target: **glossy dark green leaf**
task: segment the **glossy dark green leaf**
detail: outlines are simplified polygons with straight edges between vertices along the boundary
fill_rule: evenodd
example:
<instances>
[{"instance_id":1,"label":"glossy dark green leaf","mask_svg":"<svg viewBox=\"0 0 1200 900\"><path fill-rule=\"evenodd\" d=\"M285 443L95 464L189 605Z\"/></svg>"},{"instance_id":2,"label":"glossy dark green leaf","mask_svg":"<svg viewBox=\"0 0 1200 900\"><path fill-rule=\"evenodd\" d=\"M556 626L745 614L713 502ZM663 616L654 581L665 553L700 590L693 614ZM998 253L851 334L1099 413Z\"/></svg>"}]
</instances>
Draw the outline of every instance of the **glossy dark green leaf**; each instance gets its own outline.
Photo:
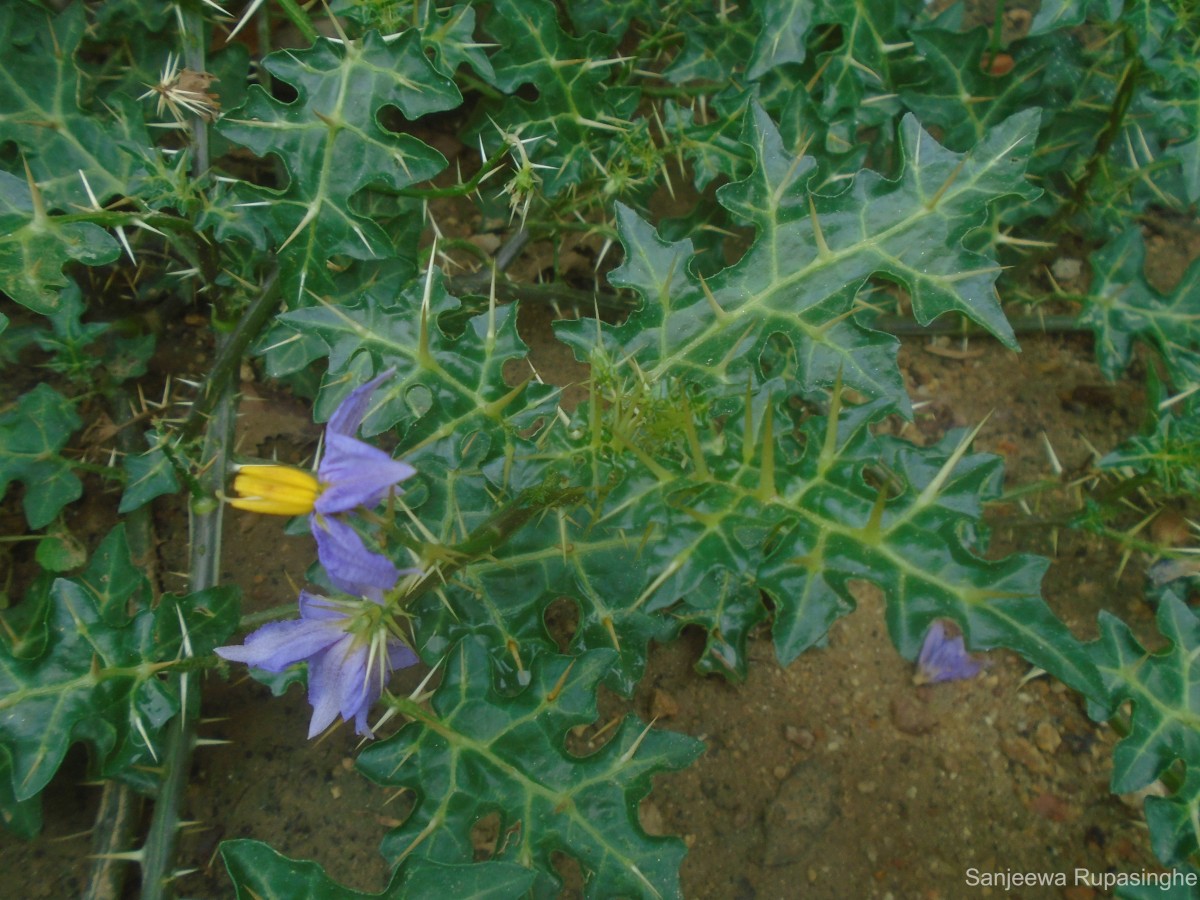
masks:
<instances>
[{"instance_id":1,"label":"glossy dark green leaf","mask_svg":"<svg viewBox=\"0 0 1200 900\"><path fill-rule=\"evenodd\" d=\"M222 841L220 852L236 891L236 897L251 900L365 900L372 897L387 900L432 900L452 897L456 900L509 900L523 895L533 883L535 873L514 864L491 861L473 864L447 865L417 858L406 864L394 874L388 886L380 893L366 893L344 887L331 880L317 863L307 860L295 860L281 855L262 842L250 840Z\"/></svg>"},{"instance_id":2,"label":"glossy dark green leaf","mask_svg":"<svg viewBox=\"0 0 1200 900\"><path fill-rule=\"evenodd\" d=\"M209 221L220 235L240 236L258 245L265 242L287 250L281 255L294 299L308 304L305 288L311 278L323 278L327 261L337 253L357 260L392 256L396 252L389 236L372 220L357 213L351 199L370 186L396 191L436 175L446 165L443 156L415 137L384 126L383 108L396 107L408 121L457 106L462 99L454 83L434 68L421 49L419 32L410 30L388 39L370 31L360 40L341 43L322 38L310 49L272 54L263 63L273 76L291 85L299 96L289 104L276 100L261 89L252 89L246 105L222 118L219 129L224 136L263 155L274 154L282 160L290 181L285 191L243 185L212 210Z\"/></svg>"},{"instance_id":3,"label":"glossy dark green leaf","mask_svg":"<svg viewBox=\"0 0 1200 900\"><path fill-rule=\"evenodd\" d=\"M82 583L58 578L51 592L52 604L49 617L49 637L45 653L36 660L18 660L0 650L0 741L12 756L12 786L16 799L25 800L38 794L54 774L71 744L83 739L95 750L101 769L106 761L139 748L138 759L149 759L145 739L160 737L159 730L177 706L166 687L144 663L155 658L152 636L152 614L143 611L122 628L112 628L101 622L93 593Z\"/></svg>"},{"instance_id":4,"label":"glossy dark green leaf","mask_svg":"<svg viewBox=\"0 0 1200 900\"><path fill-rule=\"evenodd\" d=\"M1132 700L1134 707L1130 733L1115 749L1112 789L1119 794L1135 791L1154 781L1175 758L1196 759L1200 753L1200 730L1192 726L1197 717L1195 697L1200 689L1200 678L1188 662L1200 642L1200 621L1178 596L1168 591L1159 607L1156 623L1171 646L1155 654L1145 651L1125 623L1106 613L1100 613L1102 637L1092 649L1110 696L1105 711L1109 716L1123 700Z\"/></svg>"},{"instance_id":5,"label":"glossy dark green leaf","mask_svg":"<svg viewBox=\"0 0 1200 900\"><path fill-rule=\"evenodd\" d=\"M80 173L85 177L99 203L104 203L114 196L129 193L129 181L140 169L135 155L129 151L128 143L144 145L150 143L135 110L128 107L103 110L103 117L89 114L76 105L81 88L75 57L87 26L84 4L69 4L61 13L49 14L28 3L0 4L0 33L6 36L5 52L0 63L0 144L11 141L20 147L44 198L46 208L74 212L77 207L88 208L92 205ZM73 238L95 255L99 238L89 232L76 230ZM80 241L79 234L88 234L86 241Z\"/></svg>"},{"instance_id":6,"label":"glossy dark green leaf","mask_svg":"<svg viewBox=\"0 0 1200 900\"><path fill-rule=\"evenodd\" d=\"M0 170L0 289L12 299L36 312L51 315L60 307L59 292L70 283L61 270L68 262L75 261L94 266L110 262L120 253L117 241L101 228L88 222L64 222L62 216L48 215L43 198L34 199L27 182Z\"/></svg>"},{"instance_id":7,"label":"glossy dark green leaf","mask_svg":"<svg viewBox=\"0 0 1200 900\"><path fill-rule=\"evenodd\" d=\"M13 792L11 773L11 760L6 748L0 745L0 824L8 831L24 839L31 839L40 832L42 825L42 808L41 797L37 796L24 800L18 800Z\"/></svg>"},{"instance_id":8,"label":"glossy dark green leaf","mask_svg":"<svg viewBox=\"0 0 1200 900\"><path fill-rule=\"evenodd\" d=\"M1200 678L1193 663L1200 646L1200 620L1175 591L1167 590L1160 602L1156 622L1169 645L1157 653L1147 653L1124 622L1105 612L1100 613L1101 638L1091 648L1109 694L1100 714L1111 717L1122 703L1132 702L1132 715L1127 734L1114 750L1111 786L1115 794L1138 791L1155 780L1178 759L1189 763L1185 781L1174 793L1147 803L1147 819L1151 826L1151 841L1160 859L1167 865L1181 864L1200 850L1200 828L1196 815L1200 807L1200 781L1189 762L1200 758Z\"/></svg>"},{"instance_id":9,"label":"glossy dark green leaf","mask_svg":"<svg viewBox=\"0 0 1200 900\"><path fill-rule=\"evenodd\" d=\"M427 710L409 701L396 701L398 710L415 719L392 738L371 746L358 758L359 769L377 783L409 787L416 801L407 821L385 839L384 854L393 859L418 858L447 863L463 863L472 860L471 826L492 811L500 812L502 840L493 858L525 867L537 874L535 895L553 895L558 883L552 856L556 850L576 859L585 873L585 896L679 896L678 867L685 849L678 839L646 836L638 822L637 803L648 791L653 773L687 764L700 752L700 743L681 735L651 730L629 716L605 745L591 755L578 757L567 750L567 733L572 727L592 722L596 715L595 687L614 658L613 651L594 651L578 657L541 654L532 662L527 688L503 699L496 692L486 649L475 641L463 641L449 653L443 680Z\"/></svg>"},{"instance_id":10,"label":"glossy dark green leaf","mask_svg":"<svg viewBox=\"0 0 1200 900\"><path fill-rule=\"evenodd\" d=\"M154 430L145 433L145 439L151 448L142 453L123 457L122 465L126 475L126 483L118 509L119 513L124 514L139 508L159 496L176 493L180 487L175 468L159 442L166 439Z\"/></svg>"},{"instance_id":11,"label":"glossy dark green leaf","mask_svg":"<svg viewBox=\"0 0 1200 900\"><path fill-rule=\"evenodd\" d=\"M808 0L759 0L757 5L762 22L746 72L746 77L753 80L778 65L803 62L807 54L806 41L812 20L813 6Z\"/></svg>"},{"instance_id":12,"label":"glossy dark green leaf","mask_svg":"<svg viewBox=\"0 0 1200 900\"><path fill-rule=\"evenodd\" d=\"M65 505L79 498L83 488L69 461L60 455L68 440L81 423L72 403L44 382L20 397L14 409L0 415L0 499L14 480L25 484L23 505L27 522L31 528L41 528L53 521Z\"/></svg>"},{"instance_id":13,"label":"glossy dark green leaf","mask_svg":"<svg viewBox=\"0 0 1200 900\"><path fill-rule=\"evenodd\" d=\"M747 116L743 141L752 147L757 164L749 178L718 191L721 203L757 229L756 241L737 264L704 281L689 272L690 242L666 244L630 210L618 210L619 233L627 251L624 264L609 275L612 283L637 290L644 306L619 327L602 326L608 359L634 358L652 382L669 373L686 373L686 380L721 390L741 390L748 380L760 380L755 363L774 334L784 336L794 347L803 391L833 383L840 373L846 384L873 397L886 397L904 411L909 402L894 362L895 339L860 327L850 318L858 291L872 274L897 281L909 289L916 318L923 323L952 310L973 319L1011 347L1016 343L992 287L1000 269L991 259L964 249L961 239L984 220L986 203L1007 194L1032 195L1022 173L1036 134L1037 113L1022 113L1004 122L967 154L954 154L939 146L909 117L901 133L906 165L898 181L888 181L866 170L849 187L835 197L812 193L807 185L812 159L798 159L784 148L773 122L759 109ZM576 348L578 358L595 362L591 321L557 324L558 336Z\"/></svg>"},{"instance_id":14,"label":"glossy dark green leaf","mask_svg":"<svg viewBox=\"0 0 1200 900\"><path fill-rule=\"evenodd\" d=\"M1145 248L1140 230L1132 228L1091 256L1094 275L1085 307L1080 316L1080 324L1094 332L1097 361L1107 378L1115 378L1129 362L1135 339L1148 343L1159 353L1173 382L1179 387L1200 381L1200 261L1193 262L1170 294L1165 296L1149 285L1144 276Z\"/></svg>"}]
</instances>

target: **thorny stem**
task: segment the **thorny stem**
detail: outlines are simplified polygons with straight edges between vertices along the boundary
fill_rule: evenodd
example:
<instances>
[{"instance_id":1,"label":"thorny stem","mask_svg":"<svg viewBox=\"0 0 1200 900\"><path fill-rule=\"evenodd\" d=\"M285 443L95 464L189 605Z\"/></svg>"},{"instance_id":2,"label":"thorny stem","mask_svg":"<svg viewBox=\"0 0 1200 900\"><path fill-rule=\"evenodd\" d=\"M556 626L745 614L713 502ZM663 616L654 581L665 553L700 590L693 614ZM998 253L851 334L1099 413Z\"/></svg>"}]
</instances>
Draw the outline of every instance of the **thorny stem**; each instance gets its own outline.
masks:
<instances>
[{"instance_id":1,"label":"thorny stem","mask_svg":"<svg viewBox=\"0 0 1200 900\"><path fill-rule=\"evenodd\" d=\"M143 873L141 900L161 900L170 892L179 827L179 810L189 776L191 755L195 743L194 722L198 710L199 676L194 672L183 671L176 676L181 699L181 713L169 724L164 750L163 774L142 855ZM233 335L218 336L218 355L204 393L198 399L183 429L197 431L204 420L204 408L210 404L212 412L205 435L202 459L207 462L198 478L211 496L221 487L234 432L236 403L228 375L240 364L240 351L231 365L229 359ZM201 591L217 585L220 568L220 538L223 509L221 504L190 504L190 591ZM184 10L180 37L185 64L196 72L205 72L205 23L199 9L193 5ZM207 122L199 117L192 117L191 134L195 177L202 177L210 166ZM263 295L271 295L270 285L265 285Z\"/></svg>"},{"instance_id":2,"label":"thorny stem","mask_svg":"<svg viewBox=\"0 0 1200 900\"><path fill-rule=\"evenodd\" d=\"M110 780L105 783L93 831L92 857L94 861L82 900L118 900L122 897L130 862L117 856L133 849L136 838L135 832L141 820L142 798L128 786ZM150 567L155 543L149 505L144 505L129 513L125 519L127 540L132 558L141 567ZM116 421L128 421L136 415L131 396L119 387L113 394L110 405ZM137 431L127 428L119 428L116 440L122 452L132 455L140 452ZM157 581L151 576L150 581L157 596Z\"/></svg>"},{"instance_id":3,"label":"thorny stem","mask_svg":"<svg viewBox=\"0 0 1200 900\"><path fill-rule=\"evenodd\" d=\"M178 811L188 780L191 753L195 743L194 726L195 712L198 708L199 678L193 670L178 673L181 697L186 701L178 717L169 724L166 742L164 772L144 850L142 900L160 900L165 896L171 875L179 826ZM204 506L193 503L190 507L190 592L198 592L213 587L219 582L223 504ZM204 441L203 458L208 463L199 477L207 492L212 495L220 488L226 470L236 417L235 393L227 386L222 392L211 417Z\"/></svg>"},{"instance_id":4,"label":"thorny stem","mask_svg":"<svg viewBox=\"0 0 1200 900\"><path fill-rule=\"evenodd\" d=\"M1126 27L1123 34L1126 58L1127 62L1118 85L1106 125L1097 138L1095 147L1088 160L1083 174L1075 183L1068 199L1047 222L1043 233L1052 236L1057 235L1087 202L1092 183L1099 174L1112 144L1120 134L1129 107L1139 82L1142 66L1135 36L1131 28ZM1021 268L1027 272L1043 259L1047 250L1026 259Z\"/></svg>"},{"instance_id":5,"label":"thorny stem","mask_svg":"<svg viewBox=\"0 0 1200 900\"><path fill-rule=\"evenodd\" d=\"M194 401L188 416L180 429L179 436L182 441L190 440L198 434L213 407L234 381L234 375L238 372L247 347L260 331L275 310L278 300L278 267L273 265L263 283L261 291L241 316L233 330L220 345L216 359L199 395Z\"/></svg>"}]
</instances>

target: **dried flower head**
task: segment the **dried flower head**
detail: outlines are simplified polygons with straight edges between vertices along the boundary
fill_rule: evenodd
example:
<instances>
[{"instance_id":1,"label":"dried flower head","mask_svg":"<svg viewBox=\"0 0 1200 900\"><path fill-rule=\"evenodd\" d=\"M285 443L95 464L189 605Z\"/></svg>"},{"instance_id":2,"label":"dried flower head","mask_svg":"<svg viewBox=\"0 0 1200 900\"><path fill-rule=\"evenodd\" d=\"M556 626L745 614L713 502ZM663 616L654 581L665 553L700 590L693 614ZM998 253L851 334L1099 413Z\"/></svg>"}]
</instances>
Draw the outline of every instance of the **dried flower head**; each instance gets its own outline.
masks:
<instances>
[{"instance_id":1,"label":"dried flower head","mask_svg":"<svg viewBox=\"0 0 1200 900\"><path fill-rule=\"evenodd\" d=\"M179 67L179 59L173 54L169 54L157 84L148 86L149 90L137 99L142 100L157 96L156 112L162 118L166 112L181 125L186 124L188 116L196 116L207 122L215 121L221 109L218 95L209 91L210 84L219 79L212 74Z\"/></svg>"}]
</instances>

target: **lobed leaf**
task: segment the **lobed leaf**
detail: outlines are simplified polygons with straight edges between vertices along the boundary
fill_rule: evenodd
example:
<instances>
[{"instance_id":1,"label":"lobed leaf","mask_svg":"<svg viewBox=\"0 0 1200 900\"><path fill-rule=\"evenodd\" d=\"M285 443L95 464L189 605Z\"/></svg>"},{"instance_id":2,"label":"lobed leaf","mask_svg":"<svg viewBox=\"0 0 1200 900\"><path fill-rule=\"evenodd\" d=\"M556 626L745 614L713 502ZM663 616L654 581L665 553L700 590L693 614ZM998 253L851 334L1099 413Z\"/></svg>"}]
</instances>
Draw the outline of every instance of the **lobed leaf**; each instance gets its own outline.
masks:
<instances>
[{"instance_id":1,"label":"lobed leaf","mask_svg":"<svg viewBox=\"0 0 1200 900\"><path fill-rule=\"evenodd\" d=\"M418 31L409 30L388 40L371 30L361 40L336 43L322 37L310 49L275 53L262 62L272 75L293 86L298 97L288 104L275 99L260 88L252 88L245 106L221 119L219 133L261 155L276 154L290 177L286 191L242 185L211 210L204 222L213 226L219 237L239 237L261 247L272 243L283 251L280 262L291 274L294 298L302 298L310 277L322 278L329 258L339 253L357 260L395 256L391 238L371 219L357 213L351 199L370 186L394 192L438 174L446 164L442 155L412 135L399 133L383 124L385 107L396 107L408 121L461 104L459 89L424 56Z\"/></svg>"},{"instance_id":2,"label":"lobed leaf","mask_svg":"<svg viewBox=\"0 0 1200 900\"><path fill-rule=\"evenodd\" d=\"M1107 701L1095 707L1100 716L1111 717L1122 703L1131 702L1133 708L1128 733L1114 750L1111 788L1114 793L1131 793L1153 782L1179 759L1187 763L1186 778L1174 793L1147 803L1146 812L1155 851L1166 865L1182 864L1200 850L1200 828L1196 814L1200 809L1200 780L1192 764L1200 757L1200 676L1193 662L1200 648L1200 620L1175 591L1166 590L1155 617L1160 631L1170 644L1156 654L1145 651L1125 623L1104 611L1100 615L1101 638L1090 647L1108 693Z\"/></svg>"},{"instance_id":3,"label":"lobed leaf","mask_svg":"<svg viewBox=\"0 0 1200 900\"><path fill-rule=\"evenodd\" d=\"M283 856L262 842L240 839L222 842L219 849L235 889L235 896L247 900L360 900L370 898L386 898L396 900L448 897L464 900L504 900L523 895L533 883L535 874L517 865L492 861L473 864L448 865L415 858L395 872L388 886L380 893L366 893L346 888L332 881L318 864L309 860L294 860Z\"/></svg>"},{"instance_id":4,"label":"lobed leaf","mask_svg":"<svg viewBox=\"0 0 1200 900\"><path fill-rule=\"evenodd\" d=\"M1149 343L1162 358L1170 378L1177 387L1200 381L1200 261L1193 261L1170 295L1165 296L1149 285L1144 276L1145 246L1139 229L1132 228L1093 254L1090 259L1094 274L1087 303L1079 318L1080 325L1091 329L1095 335L1095 350L1099 367L1109 379L1115 378L1130 361L1134 339Z\"/></svg>"},{"instance_id":5,"label":"lobed leaf","mask_svg":"<svg viewBox=\"0 0 1200 900\"><path fill-rule=\"evenodd\" d=\"M26 488L22 504L30 528L40 528L50 523L66 505L82 496L83 488L69 461L59 454L81 423L72 403L44 382L22 395L14 408L0 415L0 499L13 481L21 481Z\"/></svg>"},{"instance_id":6,"label":"lobed leaf","mask_svg":"<svg viewBox=\"0 0 1200 900\"><path fill-rule=\"evenodd\" d=\"M384 839L384 855L399 861L410 857L454 864L472 860L471 827L481 817L498 810L502 837L493 859L519 865L536 873L534 896L552 895L559 885L552 858L556 850L576 858L585 873L585 896L679 896L678 867L685 849L678 839L648 837L638 824L637 807L655 772L686 765L700 752L700 744L681 735L649 730L628 716L609 742L590 756L578 757L567 751L567 732L574 726L590 723L596 717L596 686L615 654L599 650L575 657L541 654L532 662L528 686L517 695L501 697L493 685L487 651L478 641L463 641L449 652L445 674L428 710L409 701L392 701L413 721L392 738L369 747L358 759L358 768L377 783L411 788L417 800L406 822Z\"/></svg>"},{"instance_id":7,"label":"lobed leaf","mask_svg":"<svg viewBox=\"0 0 1200 900\"><path fill-rule=\"evenodd\" d=\"M36 312L48 315L56 313L60 306L59 292L70 283L62 271L65 264L75 261L94 266L112 262L121 252L116 241L102 228L85 221L64 221L64 216L48 215L40 198L34 198L27 182L0 170L0 287L10 298Z\"/></svg>"}]
</instances>

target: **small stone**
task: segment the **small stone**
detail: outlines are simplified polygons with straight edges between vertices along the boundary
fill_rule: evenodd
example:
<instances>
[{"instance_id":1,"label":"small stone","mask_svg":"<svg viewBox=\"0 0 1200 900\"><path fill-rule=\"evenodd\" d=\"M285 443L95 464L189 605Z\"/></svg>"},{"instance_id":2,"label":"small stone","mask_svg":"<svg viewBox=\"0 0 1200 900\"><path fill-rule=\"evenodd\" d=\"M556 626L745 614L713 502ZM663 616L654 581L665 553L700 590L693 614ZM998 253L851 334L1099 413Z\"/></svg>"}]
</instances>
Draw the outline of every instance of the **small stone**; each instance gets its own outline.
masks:
<instances>
[{"instance_id":1,"label":"small stone","mask_svg":"<svg viewBox=\"0 0 1200 900\"><path fill-rule=\"evenodd\" d=\"M891 721L899 732L911 735L922 735L930 732L937 726L937 720L931 709L910 691L903 691L893 696L890 706Z\"/></svg>"},{"instance_id":2,"label":"small stone","mask_svg":"<svg viewBox=\"0 0 1200 900\"><path fill-rule=\"evenodd\" d=\"M342 790L340 786L335 785L330 788L330 794L334 800L340 799L342 795Z\"/></svg>"},{"instance_id":3,"label":"small stone","mask_svg":"<svg viewBox=\"0 0 1200 900\"><path fill-rule=\"evenodd\" d=\"M1030 804L1030 808L1038 815L1055 822L1064 822L1074 817L1071 805L1064 799L1048 792L1044 792L1034 797Z\"/></svg>"},{"instance_id":4,"label":"small stone","mask_svg":"<svg viewBox=\"0 0 1200 900\"><path fill-rule=\"evenodd\" d=\"M805 750L811 749L815 742L815 738L812 732L807 729L798 728L789 724L785 729L785 736L787 740Z\"/></svg>"},{"instance_id":5,"label":"small stone","mask_svg":"<svg viewBox=\"0 0 1200 900\"><path fill-rule=\"evenodd\" d=\"M652 695L650 706L651 717L665 719L674 717L679 714L679 704L672 695L664 690L656 688Z\"/></svg>"},{"instance_id":6,"label":"small stone","mask_svg":"<svg viewBox=\"0 0 1200 900\"><path fill-rule=\"evenodd\" d=\"M1050 768L1045 759L1034 745L1024 738L1017 737L1001 742L1001 749L1010 760L1037 774L1045 774L1049 772Z\"/></svg>"},{"instance_id":7,"label":"small stone","mask_svg":"<svg viewBox=\"0 0 1200 900\"><path fill-rule=\"evenodd\" d=\"M768 867L808 863L821 837L840 814L835 792L836 779L829 767L817 762L805 762L794 767L786 780L780 784L775 798L768 809L765 820L765 833L764 862Z\"/></svg>"},{"instance_id":8,"label":"small stone","mask_svg":"<svg viewBox=\"0 0 1200 900\"><path fill-rule=\"evenodd\" d=\"M1078 278L1082 272L1082 261L1071 257L1059 257L1051 266L1051 271L1055 278L1060 281L1072 281Z\"/></svg>"},{"instance_id":9,"label":"small stone","mask_svg":"<svg viewBox=\"0 0 1200 900\"><path fill-rule=\"evenodd\" d=\"M785 766L780 765L773 768L773 774L776 780L782 781L787 776L789 769Z\"/></svg>"},{"instance_id":10,"label":"small stone","mask_svg":"<svg viewBox=\"0 0 1200 900\"><path fill-rule=\"evenodd\" d=\"M856 786L859 793L866 794L874 793L877 787L873 781L859 781Z\"/></svg>"},{"instance_id":11,"label":"small stone","mask_svg":"<svg viewBox=\"0 0 1200 900\"><path fill-rule=\"evenodd\" d=\"M1034 742L1038 748L1049 754L1053 754L1062 743L1062 739L1058 732L1048 720L1043 720L1036 728L1034 734Z\"/></svg>"}]
</instances>

